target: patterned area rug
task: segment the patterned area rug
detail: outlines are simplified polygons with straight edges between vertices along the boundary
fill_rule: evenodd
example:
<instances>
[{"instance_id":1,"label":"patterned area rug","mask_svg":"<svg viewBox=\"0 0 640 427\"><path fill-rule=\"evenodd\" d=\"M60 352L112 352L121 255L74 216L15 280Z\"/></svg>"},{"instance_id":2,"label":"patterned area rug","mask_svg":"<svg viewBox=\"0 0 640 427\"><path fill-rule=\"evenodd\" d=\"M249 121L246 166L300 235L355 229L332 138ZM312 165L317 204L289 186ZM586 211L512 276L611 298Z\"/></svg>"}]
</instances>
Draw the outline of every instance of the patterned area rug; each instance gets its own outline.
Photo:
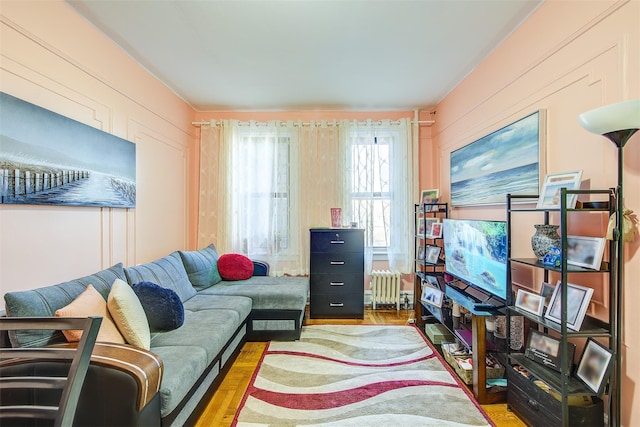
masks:
<instances>
[{"instance_id":1,"label":"patterned area rug","mask_svg":"<svg viewBox=\"0 0 640 427\"><path fill-rule=\"evenodd\" d=\"M385 426L494 426L485 413L437 353L414 326L344 325L314 325L304 327L299 342L270 342L244 397L233 424L237 426L351 426L364 427Z\"/></svg>"}]
</instances>

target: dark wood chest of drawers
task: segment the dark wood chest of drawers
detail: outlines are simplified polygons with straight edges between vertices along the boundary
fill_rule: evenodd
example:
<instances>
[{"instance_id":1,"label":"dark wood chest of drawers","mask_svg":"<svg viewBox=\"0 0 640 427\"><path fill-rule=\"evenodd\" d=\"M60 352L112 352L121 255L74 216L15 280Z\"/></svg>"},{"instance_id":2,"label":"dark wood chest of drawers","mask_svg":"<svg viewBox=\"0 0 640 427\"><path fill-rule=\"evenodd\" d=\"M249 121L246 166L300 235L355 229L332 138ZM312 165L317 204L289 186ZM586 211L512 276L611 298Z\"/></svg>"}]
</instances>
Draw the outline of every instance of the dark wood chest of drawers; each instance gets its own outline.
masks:
<instances>
[{"instance_id":1,"label":"dark wood chest of drawers","mask_svg":"<svg viewBox=\"0 0 640 427\"><path fill-rule=\"evenodd\" d=\"M364 312L364 230L360 229L338 228L319 228L310 230L310 318L363 318Z\"/></svg>"}]
</instances>

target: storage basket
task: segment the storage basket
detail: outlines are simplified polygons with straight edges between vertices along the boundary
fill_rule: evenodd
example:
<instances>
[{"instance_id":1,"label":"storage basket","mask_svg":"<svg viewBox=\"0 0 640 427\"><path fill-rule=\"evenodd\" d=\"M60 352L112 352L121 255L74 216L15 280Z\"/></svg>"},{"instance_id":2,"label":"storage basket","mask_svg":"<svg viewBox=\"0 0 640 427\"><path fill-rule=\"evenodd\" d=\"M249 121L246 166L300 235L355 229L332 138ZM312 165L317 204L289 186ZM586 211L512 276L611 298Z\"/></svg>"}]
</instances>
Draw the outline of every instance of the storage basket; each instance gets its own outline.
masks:
<instances>
[{"instance_id":1,"label":"storage basket","mask_svg":"<svg viewBox=\"0 0 640 427\"><path fill-rule=\"evenodd\" d=\"M457 363L456 358L472 358L471 354L452 356L447 350L447 346L443 345L442 349L445 359L454 369L460 378L462 379L465 384L470 385L473 383L473 369L464 369ZM505 371L504 367L490 355L486 355L496 364L494 367L486 366L486 379L496 379L503 378Z\"/></svg>"}]
</instances>

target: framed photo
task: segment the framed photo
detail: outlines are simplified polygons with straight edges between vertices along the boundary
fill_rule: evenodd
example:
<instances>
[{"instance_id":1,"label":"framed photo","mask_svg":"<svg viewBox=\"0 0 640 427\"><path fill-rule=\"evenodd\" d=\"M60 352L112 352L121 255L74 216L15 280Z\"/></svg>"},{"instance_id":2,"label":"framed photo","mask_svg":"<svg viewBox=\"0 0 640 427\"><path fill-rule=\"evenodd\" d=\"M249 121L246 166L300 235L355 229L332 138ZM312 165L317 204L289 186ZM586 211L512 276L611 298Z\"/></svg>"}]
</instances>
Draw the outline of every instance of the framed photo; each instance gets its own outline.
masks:
<instances>
[{"instance_id":1,"label":"framed photo","mask_svg":"<svg viewBox=\"0 0 640 427\"><path fill-rule=\"evenodd\" d=\"M427 284L423 284L422 289L421 301L439 308L442 306L444 293L440 290L433 287Z\"/></svg>"},{"instance_id":2,"label":"framed photo","mask_svg":"<svg viewBox=\"0 0 640 427\"><path fill-rule=\"evenodd\" d=\"M424 235L426 230L426 225L425 218L419 218L417 235Z\"/></svg>"},{"instance_id":3,"label":"framed photo","mask_svg":"<svg viewBox=\"0 0 640 427\"><path fill-rule=\"evenodd\" d=\"M579 331L585 316L593 293L593 289L569 283L567 283L567 294L568 298L567 303L567 327L575 331ZM561 281L558 281L550 300L548 309L544 317L554 322L561 323L561 308L562 302L561 294L562 286Z\"/></svg>"},{"instance_id":4,"label":"framed photo","mask_svg":"<svg viewBox=\"0 0 640 427\"><path fill-rule=\"evenodd\" d=\"M439 274L426 274L424 277L424 282L425 282L432 287L442 290L445 289L446 283L445 284L443 275Z\"/></svg>"},{"instance_id":5,"label":"framed photo","mask_svg":"<svg viewBox=\"0 0 640 427\"><path fill-rule=\"evenodd\" d=\"M535 329L530 329L524 355L528 358L553 369L557 371L561 371L560 342L558 339ZM571 368L575 351L575 344L567 343L568 347L567 359L571 362L569 368Z\"/></svg>"},{"instance_id":6,"label":"framed photo","mask_svg":"<svg viewBox=\"0 0 640 427\"><path fill-rule=\"evenodd\" d=\"M431 189L427 190L422 190L421 193L421 204L425 204L438 203L439 197L439 189Z\"/></svg>"},{"instance_id":7,"label":"framed photo","mask_svg":"<svg viewBox=\"0 0 640 427\"><path fill-rule=\"evenodd\" d=\"M549 304L550 300L555 288L555 285L546 282L542 282L541 286L540 295L545 300L544 305L546 308Z\"/></svg>"},{"instance_id":8,"label":"framed photo","mask_svg":"<svg viewBox=\"0 0 640 427\"><path fill-rule=\"evenodd\" d=\"M515 304L515 306L523 310L538 316L542 316L544 309L544 298L541 296L518 288Z\"/></svg>"},{"instance_id":9,"label":"framed photo","mask_svg":"<svg viewBox=\"0 0 640 427\"><path fill-rule=\"evenodd\" d=\"M582 170L546 175L544 184L538 200L536 208L541 209L560 208L560 189L565 187L569 190L579 190L581 181ZM575 208L577 198L576 194L568 196L567 201L567 208Z\"/></svg>"},{"instance_id":10,"label":"framed photo","mask_svg":"<svg viewBox=\"0 0 640 427\"><path fill-rule=\"evenodd\" d=\"M587 342L584 349L576 370L576 377L588 387L593 392L600 396L603 391L611 370L613 354L611 350L592 338L588 338Z\"/></svg>"},{"instance_id":11,"label":"framed photo","mask_svg":"<svg viewBox=\"0 0 640 427\"><path fill-rule=\"evenodd\" d=\"M433 238L442 238L443 228L443 224L439 222L435 222L431 224L430 237Z\"/></svg>"},{"instance_id":12,"label":"framed photo","mask_svg":"<svg viewBox=\"0 0 640 427\"><path fill-rule=\"evenodd\" d=\"M435 246L426 246L425 261L428 263L432 264L436 264L438 261L441 250L441 246L437 246L433 245Z\"/></svg>"},{"instance_id":13,"label":"framed photo","mask_svg":"<svg viewBox=\"0 0 640 427\"><path fill-rule=\"evenodd\" d=\"M424 221L424 230L422 234L429 235L432 229L432 225L439 222L439 218L422 218L420 219Z\"/></svg>"},{"instance_id":14,"label":"framed photo","mask_svg":"<svg viewBox=\"0 0 640 427\"><path fill-rule=\"evenodd\" d=\"M450 153L450 198L452 206L460 206L502 204L506 203L506 194L532 195L539 194L541 176L544 176L544 153L546 129L546 111L541 109L517 120ZM527 199L527 203L535 203L535 198Z\"/></svg>"},{"instance_id":15,"label":"framed photo","mask_svg":"<svg viewBox=\"0 0 640 427\"><path fill-rule=\"evenodd\" d=\"M425 246L421 245L418 247L417 258L419 260L424 260L425 258Z\"/></svg>"},{"instance_id":16,"label":"framed photo","mask_svg":"<svg viewBox=\"0 0 640 427\"><path fill-rule=\"evenodd\" d=\"M592 269L599 270L601 265L602 258L604 251L606 240L605 238L594 237L574 236L569 235L567 238L567 263Z\"/></svg>"}]
</instances>

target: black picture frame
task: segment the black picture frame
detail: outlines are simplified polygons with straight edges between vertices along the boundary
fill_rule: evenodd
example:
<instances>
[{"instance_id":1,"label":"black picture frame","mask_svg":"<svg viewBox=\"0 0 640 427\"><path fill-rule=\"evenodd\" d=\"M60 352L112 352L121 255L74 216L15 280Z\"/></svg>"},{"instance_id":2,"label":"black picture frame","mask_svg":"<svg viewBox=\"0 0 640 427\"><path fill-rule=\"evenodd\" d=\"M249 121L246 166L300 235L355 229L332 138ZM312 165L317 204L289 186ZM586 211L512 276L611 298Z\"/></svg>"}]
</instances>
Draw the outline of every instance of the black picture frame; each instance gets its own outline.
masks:
<instances>
[{"instance_id":1,"label":"black picture frame","mask_svg":"<svg viewBox=\"0 0 640 427\"><path fill-rule=\"evenodd\" d=\"M612 367L613 353L610 349L593 338L589 337L587 341L575 372L575 376L581 382L590 390L598 396L602 395L611 372Z\"/></svg>"},{"instance_id":2,"label":"black picture frame","mask_svg":"<svg viewBox=\"0 0 640 427\"><path fill-rule=\"evenodd\" d=\"M561 371L561 343L559 339L534 329L530 329L528 336L524 356L547 367L559 372ZM569 368L573 367L573 360L576 346L571 343L567 343L568 349L567 359L569 360Z\"/></svg>"}]
</instances>

